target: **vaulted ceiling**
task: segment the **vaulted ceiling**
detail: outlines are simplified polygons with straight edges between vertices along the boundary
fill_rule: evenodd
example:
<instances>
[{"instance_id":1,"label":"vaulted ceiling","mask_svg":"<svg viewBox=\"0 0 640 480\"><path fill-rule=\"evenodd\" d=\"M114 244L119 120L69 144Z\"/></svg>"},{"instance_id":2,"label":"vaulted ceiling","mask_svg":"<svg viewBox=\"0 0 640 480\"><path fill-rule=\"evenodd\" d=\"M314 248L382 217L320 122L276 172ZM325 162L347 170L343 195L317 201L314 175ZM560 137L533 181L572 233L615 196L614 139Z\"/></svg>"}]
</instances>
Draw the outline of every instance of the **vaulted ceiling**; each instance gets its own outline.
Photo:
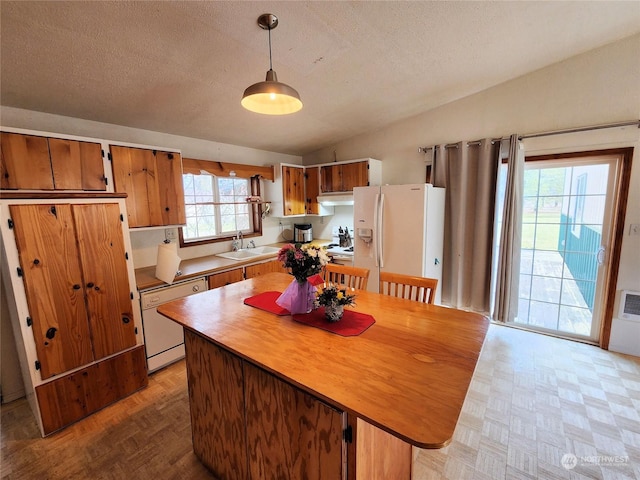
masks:
<instances>
[{"instance_id":1,"label":"vaulted ceiling","mask_svg":"<svg viewBox=\"0 0 640 480\"><path fill-rule=\"evenodd\" d=\"M301 155L442 105L562 60L640 32L640 1L473 1L297 1L293 2L209 1L4 1L0 2L0 103L4 105L279 152ZM244 110L239 103L245 88L264 79L269 66L268 34L257 25L258 15L271 12L279 17L279 25L272 33L273 67L281 81L299 90L305 108L289 116L264 116Z\"/></svg>"}]
</instances>

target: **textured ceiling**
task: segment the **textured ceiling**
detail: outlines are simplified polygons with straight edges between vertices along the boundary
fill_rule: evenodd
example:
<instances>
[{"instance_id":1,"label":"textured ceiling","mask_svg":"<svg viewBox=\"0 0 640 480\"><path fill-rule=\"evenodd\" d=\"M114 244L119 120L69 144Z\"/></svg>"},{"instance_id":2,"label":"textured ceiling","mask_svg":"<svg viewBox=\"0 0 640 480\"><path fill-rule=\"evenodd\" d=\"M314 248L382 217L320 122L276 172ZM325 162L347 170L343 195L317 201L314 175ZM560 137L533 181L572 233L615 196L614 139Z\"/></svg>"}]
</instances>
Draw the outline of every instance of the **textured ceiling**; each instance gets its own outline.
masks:
<instances>
[{"instance_id":1,"label":"textured ceiling","mask_svg":"<svg viewBox=\"0 0 640 480\"><path fill-rule=\"evenodd\" d=\"M420 113L567 58L640 32L640 1L453 2L447 1L393 2L348 1L286 2L107 1L49 2L0 1L0 104L9 106L286 153L301 155L350 137ZM239 104L244 88L263 80L269 65L267 32L259 28L255 20L262 13L276 13L281 23L272 33L273 67L281 81L299 90L305 108L287 117L262 116L245 110Z\"/></svg>"}]
</instances>

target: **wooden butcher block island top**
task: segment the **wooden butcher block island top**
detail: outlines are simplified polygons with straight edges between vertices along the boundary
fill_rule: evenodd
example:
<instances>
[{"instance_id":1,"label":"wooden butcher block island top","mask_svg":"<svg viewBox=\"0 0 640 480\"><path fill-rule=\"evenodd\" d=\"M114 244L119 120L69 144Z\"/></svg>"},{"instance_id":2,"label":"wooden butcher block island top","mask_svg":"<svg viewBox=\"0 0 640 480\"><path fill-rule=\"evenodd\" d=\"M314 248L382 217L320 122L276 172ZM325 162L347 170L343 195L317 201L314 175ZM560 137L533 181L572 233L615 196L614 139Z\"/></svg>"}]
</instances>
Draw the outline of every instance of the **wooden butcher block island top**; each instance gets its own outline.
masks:
<instances>
[{"instance_id":1,"label":"wooden butcher block island top","mask_svg":"<svg viewBox=\"0 0 640 480\"><path fill-rule=\"evenodd\" d=\"M283 273L272 273L168 303L159 307L158 311L214 344L339 409L347 412L413 445L423 448L440 448L450 443L489 325L488 319L478 314L405 300L364 291L357 291L355 310L372 315L377 322L359 336L345 337L295 322L289 315L280 316L243 304L244 299L269 290L283 291L293 278Z\"/></svg>"}]
</instances>

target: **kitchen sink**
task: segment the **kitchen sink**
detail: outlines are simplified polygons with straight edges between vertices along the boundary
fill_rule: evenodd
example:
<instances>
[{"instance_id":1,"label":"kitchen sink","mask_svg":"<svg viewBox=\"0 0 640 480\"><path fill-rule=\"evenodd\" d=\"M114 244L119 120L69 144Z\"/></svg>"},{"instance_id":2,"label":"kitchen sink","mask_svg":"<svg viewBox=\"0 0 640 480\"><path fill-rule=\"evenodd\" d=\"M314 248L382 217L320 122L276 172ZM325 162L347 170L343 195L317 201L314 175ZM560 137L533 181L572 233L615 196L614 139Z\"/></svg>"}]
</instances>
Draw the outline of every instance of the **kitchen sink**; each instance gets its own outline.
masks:
<instances>
[{"instance_id":1,"label":"kitchen sink","mask_svg":"<svg viewBox=\"0 0 640 480\"><path fill-rule=\"evenodd\" d=\"M278 247L260 246L259 247L243 249L239 250L216 254L217 256L229 259L236 260L242 260L256 257L262 255L271 255L276 253L280 250Z\"/></svg>"},{"instance_id":2,"label":"kitchen sink","mask_svg":"<svg viewBox=\"0 0 640 480\"><path fill-rule=\"evenodd\" d=\"M278 247L262 246L258 246L258 247L247 249L245 250L253 254L257 255L268 254L272 254L276 253L280 250Z\"/></svg>"},{"instance_id":3,"label":"kitchen sink","mask_svg":"<svg viewBox=\"0 0 640 480\"><path fill-rule=\"evenodd\" d=\"M256 254L250 253L248 249L242 249L242 250L226 252L224 253L219 253L215 255L217 256L234 260L241 260L249 258L253 258L257 256Z\"/></svg>"}]
</instances>

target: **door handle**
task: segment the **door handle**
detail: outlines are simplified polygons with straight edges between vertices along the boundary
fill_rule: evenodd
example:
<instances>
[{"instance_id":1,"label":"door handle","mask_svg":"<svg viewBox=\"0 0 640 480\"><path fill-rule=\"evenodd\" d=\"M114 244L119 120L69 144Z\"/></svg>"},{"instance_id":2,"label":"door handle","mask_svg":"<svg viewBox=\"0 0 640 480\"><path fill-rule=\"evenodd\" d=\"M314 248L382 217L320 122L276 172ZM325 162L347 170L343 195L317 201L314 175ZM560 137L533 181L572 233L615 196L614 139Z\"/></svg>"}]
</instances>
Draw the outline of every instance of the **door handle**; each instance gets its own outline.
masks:
<instances>
[{"instance_id":1,"label":"door handle","mask_svg":"<svg viewBox=\"0 0 640 480\"><path fill-rule=\"evenodd\" d=\"M606 252L605 246L601 246L596 253L596 260L599 266L603 265L605 260Z\"/></svg>"}]
</instances>

